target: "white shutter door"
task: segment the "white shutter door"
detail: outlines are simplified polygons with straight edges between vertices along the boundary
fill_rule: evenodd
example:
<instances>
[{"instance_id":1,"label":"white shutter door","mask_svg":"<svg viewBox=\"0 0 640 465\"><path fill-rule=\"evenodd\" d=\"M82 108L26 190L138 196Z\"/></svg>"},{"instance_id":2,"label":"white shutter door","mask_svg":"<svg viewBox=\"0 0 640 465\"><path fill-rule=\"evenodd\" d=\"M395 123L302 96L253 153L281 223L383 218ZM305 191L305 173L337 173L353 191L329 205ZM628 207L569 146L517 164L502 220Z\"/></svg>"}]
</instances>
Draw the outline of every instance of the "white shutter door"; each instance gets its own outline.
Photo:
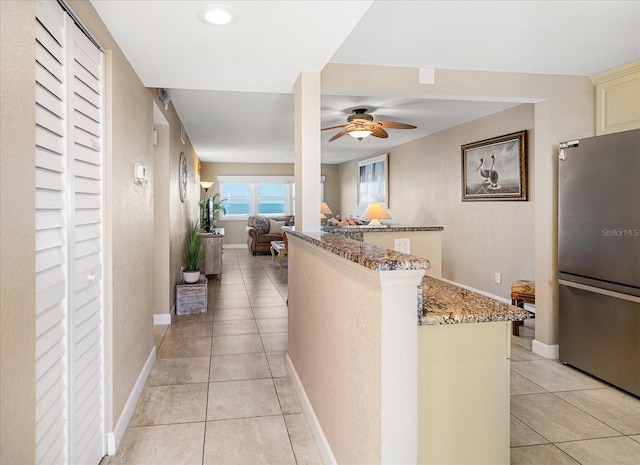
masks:
<instances>
[{"instance_id":1,"label":"white shutter door","mask_svg":"<svg viewBox=\"0 0 640 465\"><path fill-rule=\"evenodd\" d=\"M72 57L70 73L70 94L72 109L70 139L70 170L73 196L70 201L74 219L69 238L71 251L70 292L70 392L71 464L98 464L104 455L103 388L103 315L102 197L103 174L102 133L102 54L77 27L72 27Z\"/></svg>"},{"instance_id":2,"label":"white shutter door","mask_svg":"<svg viewBox=\"0 0 640 465\"><path fill-rule=\"evenodd\" d=\"M36 464L98 464L104 455L103 330L102 241L102 192L103 166L102 143L102 54L73 23L55 1L37 1L36 15L36 329Z\"/></svg>"},{"instance_id":3,"label":"white shutter door","mask_svg":"<svg viewBox=\"0 0 640 465\"><path fill-rule=\"evenodd\" d=\"M65 69L66 56L65 47L65 13L53 2L38 2L36 28L36 217L36 386L36 463L41 464L67 463L67 344L67 254L66 239L67 235L66 188L66 84Z\"/></svg>"}]
</instances>

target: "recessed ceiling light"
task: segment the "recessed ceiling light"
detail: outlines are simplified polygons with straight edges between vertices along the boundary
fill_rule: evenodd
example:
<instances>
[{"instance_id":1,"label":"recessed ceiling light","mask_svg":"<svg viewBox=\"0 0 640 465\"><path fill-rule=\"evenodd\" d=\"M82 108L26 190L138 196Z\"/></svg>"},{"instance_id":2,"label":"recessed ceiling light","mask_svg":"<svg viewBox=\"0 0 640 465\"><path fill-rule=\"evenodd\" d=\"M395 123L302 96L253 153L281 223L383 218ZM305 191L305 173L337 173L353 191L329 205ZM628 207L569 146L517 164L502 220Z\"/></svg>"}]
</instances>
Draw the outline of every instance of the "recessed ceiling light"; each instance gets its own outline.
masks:
<instances>
[{"instance_id":1,"label":"recessed ceiling light","mask_svg":"<svg viewBox=\"0 0 640 465\"><path fill-rule=\"evenodd\" d=\"M213 6L211 7L204 8L199 11L198 15L201 20L208 24L216 26L222 26L231 24L237 21L237 15L231 10L222 6Z\"/></svg>"}]
</instances>

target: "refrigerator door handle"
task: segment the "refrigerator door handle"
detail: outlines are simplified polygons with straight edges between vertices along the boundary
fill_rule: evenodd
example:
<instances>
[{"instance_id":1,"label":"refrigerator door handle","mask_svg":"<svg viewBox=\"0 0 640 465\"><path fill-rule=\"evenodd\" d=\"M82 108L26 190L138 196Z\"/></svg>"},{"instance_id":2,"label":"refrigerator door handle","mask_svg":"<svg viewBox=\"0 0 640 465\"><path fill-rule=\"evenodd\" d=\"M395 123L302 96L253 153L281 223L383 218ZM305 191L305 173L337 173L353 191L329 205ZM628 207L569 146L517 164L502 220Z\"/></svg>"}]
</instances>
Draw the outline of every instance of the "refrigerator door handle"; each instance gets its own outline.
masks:
<instances>
[{"instance_id":1,"label":"refrigerator door handle","mask_svg":"<svg viewBox=\"0 0 640 465\"><path fill-rule=\"evenodd\" d=\"M557 280L560 285L567 286L607 296L629 301L633 302L640 303L640 297L635 296L612 291L605 289L599 288L561 279Z\"/></svg>"}]
</instances>

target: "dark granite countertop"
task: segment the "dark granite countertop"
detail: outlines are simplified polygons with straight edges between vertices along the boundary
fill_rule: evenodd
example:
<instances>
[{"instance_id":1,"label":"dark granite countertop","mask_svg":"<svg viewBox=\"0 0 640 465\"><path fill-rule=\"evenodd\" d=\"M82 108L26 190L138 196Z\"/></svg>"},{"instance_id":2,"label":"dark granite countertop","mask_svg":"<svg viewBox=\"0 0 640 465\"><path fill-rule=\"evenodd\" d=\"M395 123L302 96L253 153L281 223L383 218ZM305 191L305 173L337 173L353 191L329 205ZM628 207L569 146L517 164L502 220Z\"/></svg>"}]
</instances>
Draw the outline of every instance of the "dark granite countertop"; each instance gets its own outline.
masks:
<instances>
[{"instance_id":1,"label":"dark granite countertop","mask_svg":"<svg viewBox=\"0 0 640 465\"><path fill-rule=\"evenodd\" d=\"M525 310L432 277L424 276L422 283L422 289L418 296L418 325L456 324L461 323L474 323L498 321L521 321L528 318L528 312Z\"/></svg>"},{"instance_id":2,"label":"dark granite countertop","mask_svg":"<svg viewBox=\"0 0 640 465\"><path fill-rule=\"evenodd\" d=\"M283 227L288 235L297 237L353 262L357 263L367 268L378 271L399 270L428 270L430 266L429 260L402 253L327 232L307 233L301 233L290 227Z\"/></svg>"},{"instance_id":3,"label":"dark granite countertop","mask_svg":"<svg viewBox=\"0 0 640 465\"><path fill-rule=\"evenodd\" d=\"M441 226L403 226L399 225L379 226L372 226L363 225L359 226L326 226L322 227L322 231L336 235L349 238L360 241L363 241L364 233L384 233L426 231L442 231L445 229Z\"/></svg>"},{"instance_id":4,"label":"dark granite countertop","mask_svg":"<svg viewBox=\"0 0 640 465\"><path fill-rule=\"evenodd\" d=\"M333 232L342 230L349 231L372 232L397 232L420 231L442 231L445 229L441 226L416 226L394 225L373 226L363 225L354 225L352 226L323 226L322 230L326 232Z\"/></svg>"},{"instance_id":5,"label":"dark granite countertop","mask_svg":"<svg viewBox=\"0 0 640 465\"><path fill-rule=\"evenodd\" d=\"M522 309L483 295L425 275L417 289L418 325L429 325L490 322L495 321L520 321L528 318L528 312ZM283 227L288 235L297 237L305 241L367 268L378 271L399 270L427 270L430 265L428 260L383 248L329 232L305 233L298 232L292 227Z\"/></svg>"}]
</instances>

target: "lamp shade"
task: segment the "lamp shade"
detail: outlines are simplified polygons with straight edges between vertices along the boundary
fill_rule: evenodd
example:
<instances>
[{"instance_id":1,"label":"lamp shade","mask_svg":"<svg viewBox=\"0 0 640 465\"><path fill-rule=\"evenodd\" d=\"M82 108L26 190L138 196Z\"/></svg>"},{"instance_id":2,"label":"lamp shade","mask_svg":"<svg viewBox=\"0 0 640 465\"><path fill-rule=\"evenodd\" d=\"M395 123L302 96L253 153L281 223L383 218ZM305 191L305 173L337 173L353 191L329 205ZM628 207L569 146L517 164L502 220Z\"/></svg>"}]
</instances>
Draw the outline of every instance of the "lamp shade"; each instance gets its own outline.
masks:
<instances>
[{"instance_id":1,"label":"lamp shade","mask_svg":"<svg viewBox=\"0 0 640 465\"><path fill-rule=\"evenodd\" d=\"M207 190L213 186L214 182L205 181L201 181L200 184L203 189Z\"/></svg>"},{"instance_id":2,"label":"lamp shade","mask_svg":"<svg viewBox=\"0 0 640 465\"><path fill-rule=\"evenodd\" d=\"M381 225L381 223L377 220L382 219L389 219L391 218L386 210L382 204L378 203L370 203L362 215L362 219L371 220L369 225Z\"/></svg>"},{"instance_id":3,"label":"lamp shade","mask_svg":"<svg viewBox=\"0 0 640 465\"><path fill-rule=\"evenodd\" d=\"M332 214L332 212L330 208L326 202L322 202L321 205L321 214L325 214L324 215L328 214Z\"/></svg>"}]
</instances>

